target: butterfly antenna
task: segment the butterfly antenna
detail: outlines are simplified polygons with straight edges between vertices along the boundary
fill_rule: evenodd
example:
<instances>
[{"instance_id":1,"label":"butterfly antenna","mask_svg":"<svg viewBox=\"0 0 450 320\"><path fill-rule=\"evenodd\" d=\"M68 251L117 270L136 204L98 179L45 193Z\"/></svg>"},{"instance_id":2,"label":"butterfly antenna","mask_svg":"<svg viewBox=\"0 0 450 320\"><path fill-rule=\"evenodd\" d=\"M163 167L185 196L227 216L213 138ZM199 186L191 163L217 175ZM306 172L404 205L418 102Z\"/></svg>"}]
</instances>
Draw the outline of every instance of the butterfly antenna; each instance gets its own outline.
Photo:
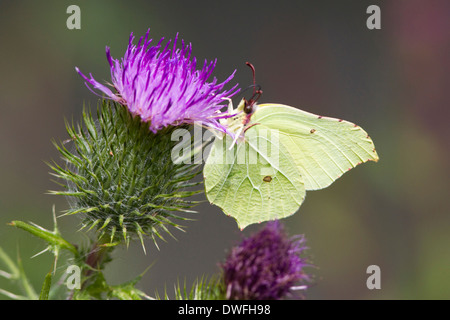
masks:
<instances>
[{"instance_id":1,"label":"butterfly antenna","mask_svg":"<svg viewBox=\"0 0 450 320\"><path fill-rule=\"evenodd\" d=\"M247 62L246 61L246 65L250 67L252 71L253 77L253 94L254 96L256 92L256 88L255 73L255 69L253 65L251 63Z\"/></svg>"},{"instance_id":2,"label":"butterfly antenna","mask_svg":"<svg viewBox=\"0 0 450 320\"><path fill-rule=\"evenodd\" d=\"M249 89L253 88L254 93L255 92L262 91L261 88L262 88L260 84L252 85L254 84L250 85L239 92L240 95L244 95Z\"/></svg>"},{"instance_id":3,"label":"butterfly antenna","mask_svg":"<svg viewBox=\"0 0 450 320\"><path fill-rule=\"evenodd\" d=\"M263 92L260 85L256 85L255 69L253 65L251 63L247 62L246 61L246 65L250 67L252 71L253 79L253 93L252 97L249 101L249 104L253 105L259 98L262 94ZM258 87L258 89L255 88Z\"/></svg>"}]
</instances>

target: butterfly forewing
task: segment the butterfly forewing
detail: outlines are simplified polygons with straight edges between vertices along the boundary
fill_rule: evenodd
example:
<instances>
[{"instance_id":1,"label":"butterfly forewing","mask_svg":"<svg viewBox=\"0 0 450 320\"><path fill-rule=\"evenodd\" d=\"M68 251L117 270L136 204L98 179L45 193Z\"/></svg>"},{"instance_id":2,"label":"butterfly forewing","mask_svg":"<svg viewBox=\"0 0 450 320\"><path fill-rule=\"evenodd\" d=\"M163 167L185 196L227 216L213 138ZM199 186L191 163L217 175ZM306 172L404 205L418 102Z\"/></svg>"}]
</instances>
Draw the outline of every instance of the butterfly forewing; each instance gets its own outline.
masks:
<instances>
[{"instance_id":1,"label":"butterfly forewing","mask_svg":"<svg viewBox=\"0 0 450 320\"><path fill-rule=\"evenodd\" d=\"M306 190L315 190L327 187L344 173L361 163L372 160L377 162L378 158L373 142L365 131L360 127L348 121L315 115L289 106L278 104L261 104L251 120L259 124L249 129L248 132L259 126L279 132L279 141L289 153L290 157L295 163L303 178Z\"/></svg>"}]
</instances>

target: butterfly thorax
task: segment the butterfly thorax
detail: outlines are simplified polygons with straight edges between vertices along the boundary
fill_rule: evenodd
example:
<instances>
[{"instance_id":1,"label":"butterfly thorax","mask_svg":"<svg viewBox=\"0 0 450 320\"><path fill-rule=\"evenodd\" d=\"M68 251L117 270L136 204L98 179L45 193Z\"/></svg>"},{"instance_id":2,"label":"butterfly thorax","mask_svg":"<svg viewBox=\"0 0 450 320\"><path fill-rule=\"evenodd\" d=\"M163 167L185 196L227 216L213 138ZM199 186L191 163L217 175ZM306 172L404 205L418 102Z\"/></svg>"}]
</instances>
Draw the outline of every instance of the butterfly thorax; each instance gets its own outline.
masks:
<instances>
[{"instance_id":1,"label":"butterfly thorax","mask_svg":"<svg viewBox=\"0 0 450 320\"><path fill-rule=\"evenodd\" d=\"M242 133L248 126L252 124L251 117L255 112L258 106L254 103L250 105L246 99L242 99L237 108L232 112L236 115L229 118L224 121L226 126L229 131L233 133L238 134Z\"/></svg>"}]
</instances>

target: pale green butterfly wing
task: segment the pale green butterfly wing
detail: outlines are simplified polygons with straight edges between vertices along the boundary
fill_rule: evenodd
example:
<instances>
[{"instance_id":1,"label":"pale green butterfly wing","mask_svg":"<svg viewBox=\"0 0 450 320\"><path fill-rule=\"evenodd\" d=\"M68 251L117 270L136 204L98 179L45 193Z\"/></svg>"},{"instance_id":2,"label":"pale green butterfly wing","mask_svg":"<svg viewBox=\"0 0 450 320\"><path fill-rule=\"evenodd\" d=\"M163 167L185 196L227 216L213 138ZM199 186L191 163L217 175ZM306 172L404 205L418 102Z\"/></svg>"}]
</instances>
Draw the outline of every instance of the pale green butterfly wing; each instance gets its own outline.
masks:
<instances>
[{"instance_id":1,"label":"pale green butterfly wing","mask_svg":"<svg viewBox=\"0 0 450 320\"><path fill-rule=\"evenodd\" d=\"M203 170L205 189L208 200L222 209L224 213L235 218L239 227L243 229L250 224L286 217L295 213L303 201L305 196L304 184L300 173L289 153L285 148L283 144L279 144L276 135L271 135L271 131L265 130L261 127L255 126L253 130L246 133L245 140L238 143L229 151L233 141L228 135L223 139L215 139Z\"/></svg>"},{"instance_id":2,"label":"pale green butterfly wing","mask_svg":"<svg viewBox=\"0 0 450 320\"><path fill-rule=\"evenodd\" d=\"M306 190L315 190L327 187L344 173L362 163L368 161L379 161L373 142L365 131L360 127L350 122L344 120L320 116L288 106L279 104L261 104L252 118L252 123L257 123L269 129L278 130L280 142L285 146L303 177Z\"/></svg>"},{"instance_id":3,"label":"pale green butterfly wing","mask_svg":"<svg viewBox=\"0 0 450 320\"><path fill-rule=\"evenodd\" d=\"M377 161L378 157L371 139L362 128L348 121L315 115L289 106L277 104L262 104L251 117L253 126L247 128L244 141L238 141L230 151L228 147L233 143L229 136L222 140L216 138L204 168L205 188L208 200L221 208L226 214L235 218L241 228L253 223L286 217L296 212L305 198L305 190L315 190L325 188L350 169L366 161Z\"/></svg>"}]
</instances>

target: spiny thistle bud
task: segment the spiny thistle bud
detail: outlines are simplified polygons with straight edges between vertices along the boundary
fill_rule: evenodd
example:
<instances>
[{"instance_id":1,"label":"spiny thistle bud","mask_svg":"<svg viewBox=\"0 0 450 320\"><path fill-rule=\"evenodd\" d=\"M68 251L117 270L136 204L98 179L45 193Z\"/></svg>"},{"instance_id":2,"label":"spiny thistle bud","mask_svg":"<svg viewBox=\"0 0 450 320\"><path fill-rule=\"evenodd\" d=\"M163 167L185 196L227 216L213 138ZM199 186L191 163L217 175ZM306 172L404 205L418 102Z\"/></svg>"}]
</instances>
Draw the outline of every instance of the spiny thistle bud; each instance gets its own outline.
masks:
<instances>
[{"instance_id":1,"label":"spiny thistle bud","mask_svg":"<svg viewBox=\"0 0 450 320\"><path fill-rule=\"evenodd\" d=\"M274 300L285 298L295 288L304 288L304 286L297 287L303 282L309 280L309 276L303 272L303 268L308 266L304 258L300 257L305 249L303 237L296 237L288 238L284 232L281 225L278 221L268 222L265 228L261 230L257 233L245 239L237 246L232 249L225 263L222 264L223 276L224 284L226 292L226 298L232 300Z\"/></svg>"},{"instance_id":2,"label":"spiny thistle bud","mask_svg":"<svg viewBox=\"0 0 450 320\"><path fill-rule=\"evenodd\" d=\"M136 235L143 241L143 235L149 234L156 241L155 236L161 237L160 230L168 232L167 225L180 228L171 218L186 219L174 213L178 211L188 211L196 202L185 199L201 191L182 190L199 184L189 182L198 172L196 165L176 164L170 157L170 152L176 142L171 141L172 126L154 133L150 132L148 123L142 122L140 118L131 115L126 108L113 102L104 101L102 107L98 109L97 121L90 112L83 112L83 126L66 125L70 138L68 142L74 145L74 152L66 148L67 142L60 145L55 144L66 163L65 168L55 164L51 165L55 176L65 180L65 191L55 191L51 193L69 196L71 207L66 214L83 214L83 228L96 229L101 232L100 237L106 236L111 243L123 239L128 243L131 236Z\"/></svg>"}]
</instances>

